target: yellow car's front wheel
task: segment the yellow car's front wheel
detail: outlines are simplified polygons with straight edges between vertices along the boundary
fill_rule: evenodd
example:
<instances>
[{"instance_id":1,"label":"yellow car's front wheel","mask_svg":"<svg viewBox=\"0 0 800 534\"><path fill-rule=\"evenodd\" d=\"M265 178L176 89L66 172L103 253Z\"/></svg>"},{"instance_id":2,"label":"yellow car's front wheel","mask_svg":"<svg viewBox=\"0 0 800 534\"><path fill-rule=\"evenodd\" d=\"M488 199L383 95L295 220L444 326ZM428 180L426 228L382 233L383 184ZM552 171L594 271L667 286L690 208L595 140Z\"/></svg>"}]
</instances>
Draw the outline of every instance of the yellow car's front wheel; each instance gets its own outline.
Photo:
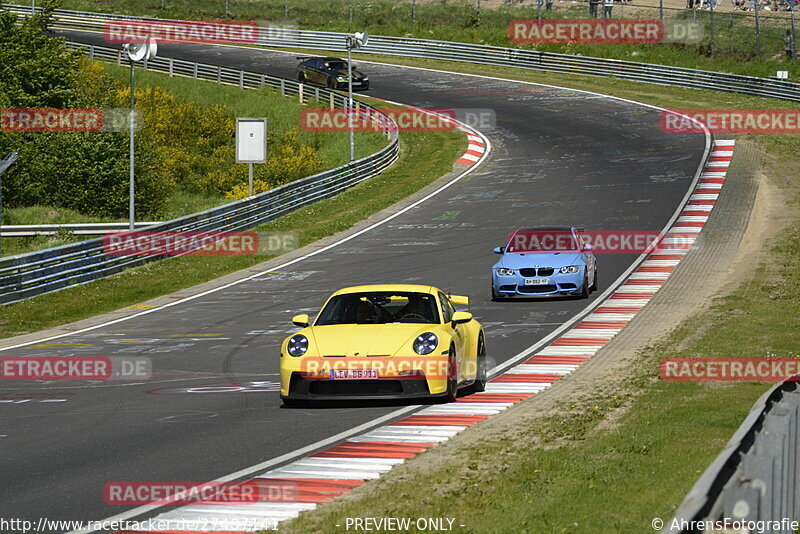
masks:
<instances>
[{"instance_id":1,"label":"yellow car's front wheel","mask_svg":"<svg viewBox=\"0 0 800 534\"><path fill-rule=\"evenodd\" d=\"M455 346L451 344L448 354L447 385L446 395L442 399L443 402L453 402L456 400L458 388L457 386L458 382L457 371L457 362Z\"/></svg>"}]
</instances>

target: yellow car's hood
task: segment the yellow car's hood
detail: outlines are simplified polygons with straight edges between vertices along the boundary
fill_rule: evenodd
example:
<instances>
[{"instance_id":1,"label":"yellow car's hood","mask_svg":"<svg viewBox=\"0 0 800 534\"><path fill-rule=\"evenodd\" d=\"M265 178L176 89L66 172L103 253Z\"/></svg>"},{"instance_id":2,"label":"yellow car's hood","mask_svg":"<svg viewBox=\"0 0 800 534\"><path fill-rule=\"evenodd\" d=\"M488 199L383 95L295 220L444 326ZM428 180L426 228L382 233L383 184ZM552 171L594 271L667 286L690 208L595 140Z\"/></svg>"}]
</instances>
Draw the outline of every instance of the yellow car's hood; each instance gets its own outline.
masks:
<instances>
[{"instance_id":1,"label":"yellow car's hood","mask_svg":"<svg viewBox=\"0 0 800 534\"><path fill-rule=\"evenodd\" d=\"M432 331L441 338L439 331L441 324L392 323L388 324L368 325L363 324L353 325L334 325L316 326L308 328L319 356L392 356L398 354L413 355L412 343L414 338L424 332Z\"/></svg>"}]
</instances>

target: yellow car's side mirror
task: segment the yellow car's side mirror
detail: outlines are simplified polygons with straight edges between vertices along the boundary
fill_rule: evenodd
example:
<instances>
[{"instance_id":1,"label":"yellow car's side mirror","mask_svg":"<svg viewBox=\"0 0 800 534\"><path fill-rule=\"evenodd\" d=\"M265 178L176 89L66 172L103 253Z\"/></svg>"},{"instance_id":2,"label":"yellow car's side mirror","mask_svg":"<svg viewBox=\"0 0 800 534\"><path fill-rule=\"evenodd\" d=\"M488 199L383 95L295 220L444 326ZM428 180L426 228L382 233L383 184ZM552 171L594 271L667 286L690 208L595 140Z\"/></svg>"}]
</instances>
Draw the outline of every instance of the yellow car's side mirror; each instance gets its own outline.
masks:
<instances>
[{"instance_id":1,"label":"yellow car's side mirror","mask_svg":"<svg viewBox=\"0 0 800 534\"><path fill-rule=\"evenodd\" d=\"M293 317L292 319L292 323L297 326L302 327L306 327L310 325L309 318L309 314L301 314Z\"/></svg>"},{"instance_id":2,"label":"yellow car's side mirror","mask_svg":"<svg viewBox=\"0 0 800 534\"><path fill-rule=\"evenodd\" d=\"M468 312L458 311L453 314L452 319L453 324L464 324L469 322L473 319L473 315Z\"/></svg>"}]
</instances>

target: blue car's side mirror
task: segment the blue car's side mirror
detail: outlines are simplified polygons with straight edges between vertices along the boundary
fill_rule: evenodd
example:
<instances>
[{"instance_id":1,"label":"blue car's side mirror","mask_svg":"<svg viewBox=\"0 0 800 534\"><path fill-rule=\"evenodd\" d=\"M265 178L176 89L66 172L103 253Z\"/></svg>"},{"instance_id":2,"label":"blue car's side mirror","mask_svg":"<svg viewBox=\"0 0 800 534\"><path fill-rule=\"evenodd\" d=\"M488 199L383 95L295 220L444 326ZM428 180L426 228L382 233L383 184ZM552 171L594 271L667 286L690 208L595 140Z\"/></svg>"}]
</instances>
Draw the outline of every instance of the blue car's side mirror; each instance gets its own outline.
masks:
<instances>
[{"instance_id":1,"label":"blue car's side mirror","mask_svg":"<svg viewBox=\"0 0 800 534\"><path fill-rule=\"evenodd\" d=\"M505 250L505 247L501 246L500 246L493 248L493 252L496 254L504 254Z\"/></svg>"}]
</instances>

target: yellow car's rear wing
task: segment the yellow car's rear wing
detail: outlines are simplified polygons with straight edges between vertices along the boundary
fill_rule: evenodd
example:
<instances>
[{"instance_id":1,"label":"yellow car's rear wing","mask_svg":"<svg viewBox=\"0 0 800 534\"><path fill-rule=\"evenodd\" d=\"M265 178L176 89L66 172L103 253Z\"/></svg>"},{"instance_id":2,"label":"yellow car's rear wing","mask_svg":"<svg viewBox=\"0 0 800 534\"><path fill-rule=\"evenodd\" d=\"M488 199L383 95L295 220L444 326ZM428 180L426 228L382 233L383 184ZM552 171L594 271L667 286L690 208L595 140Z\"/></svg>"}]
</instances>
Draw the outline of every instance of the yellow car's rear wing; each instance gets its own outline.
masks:
<instances>
[{"instance_id":1,"label":"yellow car's rear wing","mask_svg":"<svg viewBox=\"0 0 800 534\"><path fill-rule=\"evenodd\" d=\"M447 295L447 296L451 303L457 305L469 307L470 303L469 302L469 296Z\"/></svg>"}]
</instances>

